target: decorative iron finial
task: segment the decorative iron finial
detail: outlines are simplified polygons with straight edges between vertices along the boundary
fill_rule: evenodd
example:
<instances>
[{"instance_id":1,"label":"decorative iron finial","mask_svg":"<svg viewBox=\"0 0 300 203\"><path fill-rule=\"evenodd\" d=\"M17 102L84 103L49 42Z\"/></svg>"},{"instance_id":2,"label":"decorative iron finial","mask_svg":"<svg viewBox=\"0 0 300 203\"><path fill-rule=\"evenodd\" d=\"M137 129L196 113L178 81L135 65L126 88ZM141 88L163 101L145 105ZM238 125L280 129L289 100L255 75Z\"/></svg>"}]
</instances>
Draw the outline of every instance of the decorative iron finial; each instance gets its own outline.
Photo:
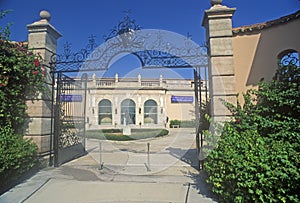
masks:
<instances>
[{"instance_id":1,"label":"decorative iron finial","mask_svg":"<svg viewBox=\"0 0 300 203\"><path fill-rule=\"evenodd\" d=\"M187 37L186 35L187 39L192 39L192 34L191 36L190 32L187 32Z\"/></svg>"},{"instance_id":2,"label":"decorative iron finial","mask_svg":"<svg viewBox=\"0 0 300 203\"><path fill-rule=\"evenodd\" d=\"M91 35L87 38L89 38L88 42L89 41L88 47L87 45L87 49L93 50L96 46L96 39L95 41L96 37L97 36Z\"/></svg>"},{"instance_id":3,"label":"decorative iron finial","mask_svg":"<svg viewBox=\"0 0 300 203\"><path fill-rule=\"evenodd\" d=\"M71 43L69 43L68 41L63 45L64 47L64 55L67 57L65 58L69 58L69 57L71 54Z\"/></svg>"},{"instance_id":4,"label":"decorative iron finial","mask_svg":"<svg viewBox=\"0 0 300 203\"><path fill-rule=\"evenodd\" d=\"M126 16L128 16L132 13L131 9L127 9L129 10L122 11L124 12Z\"/></svg>"},{"instance_id":5,"label":"decorative iron finial","mask_svg":"<svg viewBox=\"0 0 300 203\"><path fill-rule=\"evenodd\" d=\"M41 20L45 20L50 21L51 17L51 15L48 11L44 10L43 9L40 13L40 16Z\"/></svg>"},{"instance_id":6,"label":"decorative iron finial","mask_svg":"<svg viewBox=\"0 0 300 203\"><path fill-rule=\"evenodd\" d=\"M95 44L95 40L96 36L92 34L93 35L91 35L87 38L89 38L89 43L93 44L94 42Z\"/></svg>"},{"instance_id":7,"label":"decorative iron finial","mask_svg":"<svg viewBox=\"0 0 300 203\"><path fill-rule=\"evenodd\" d=\"M212 0L210 1L212 6L216 5L220 5L222 2L222 0Z\"/></svg>"},{"instance_id":8,"label":"decorative iron finial","mask_svg":"<svg viewBox=\"0 0 300 203\"><path fill-rule=\"evenodd\" d=\"M125 34L123 37L125 37L125 35L129 37L136 31L141 29L141 27L140 26L136 24L135 20L130 18L129 14L131 13L131 10L128 10L123 12L127 14L125 16L118 24L118 25L113 28L108 36L104 36L104 40L106 41L114 37Z\"/></svg>"}]
</instances>

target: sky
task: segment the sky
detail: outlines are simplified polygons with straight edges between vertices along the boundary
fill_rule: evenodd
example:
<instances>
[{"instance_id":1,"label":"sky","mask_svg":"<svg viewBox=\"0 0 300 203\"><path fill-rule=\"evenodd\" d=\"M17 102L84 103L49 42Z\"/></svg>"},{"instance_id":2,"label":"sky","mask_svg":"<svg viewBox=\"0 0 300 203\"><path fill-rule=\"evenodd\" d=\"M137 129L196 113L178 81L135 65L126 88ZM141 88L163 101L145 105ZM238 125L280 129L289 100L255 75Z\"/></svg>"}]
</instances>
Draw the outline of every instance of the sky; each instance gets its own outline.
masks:
<instances>
[{"instance_id":1,"label":"sky","mask_svg":"<svg viewBox=\"0 0 300 203\"><path fill-rule=\"evenodd\" d=\"M6 16L0 20L0 26L6 25L7 23L12 22L10 39L16 41L27 41L27 33L26 25L34 22L40 19L39 14L40 10L48 10L51 14L51 18L50 23L64 36L58 40L58 54L63 50L63 45L67 42L71 43L72 50L75 52L83 48L87 45L89 35L95 35L97 44L102 44L104 35L108 35L110 31L125 15L125 11L131 10L130 15L142 29L159 29L174 32L186 36L189 34L194 42L201 45L205 42L205 29L201 26L205 10L210 8L210 0L104 0L0 0L0 10L13 10ZM269 21L295 12L300 9L300 0L295 0L223 0L223 5L237 9L233 17L233 27L236 27ZM122 77L130 72L139 73L140 63L131 55L119 59L109 71L110 76L117 72ZM186 78L192 78L191 70L184 70L176 72Z\"/></svg>"}]
</instances>

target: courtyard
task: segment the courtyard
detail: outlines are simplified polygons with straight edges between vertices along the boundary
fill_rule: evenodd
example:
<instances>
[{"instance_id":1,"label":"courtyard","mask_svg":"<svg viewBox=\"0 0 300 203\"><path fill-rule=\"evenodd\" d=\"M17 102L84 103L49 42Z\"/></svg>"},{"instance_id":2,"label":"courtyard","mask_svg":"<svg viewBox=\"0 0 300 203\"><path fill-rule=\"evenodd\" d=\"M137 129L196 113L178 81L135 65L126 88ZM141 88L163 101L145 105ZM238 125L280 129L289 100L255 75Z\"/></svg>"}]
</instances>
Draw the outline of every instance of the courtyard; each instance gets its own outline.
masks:
<instances>
[{"instance_id":1,"label":"courtyard","mask_svg":"<svg viewBox=\"0 0 300 203\"><path fill-rule=\"evenodd\" d=\"M63 50L57 46L59 37L67 36L65 23L56 22L46 10L40 11L40 19L27 25L28 40L23 43L23 38L14 40L9 35L10 24L4 27L0 26L1 41L0 84L1 91L0 128L0 189L4 189L0 197L0 202L216 202L211 191L223 202L299 202L299 93L299 11L292 7L293 12L283 12L284 16L264 17L264 22L256 20L250 23L234 24L240 17L235 6L222 4L222 0L210 0L211 8L202 12L202 25L205 29L205 44L193 42L191 35L158 29L151 30L143 29L130 18L131 11L125 11L125 17L105 36L102 44L95 43L95 36L91 35L86 46L78 52L73 52L69 42L65 43ZM130 133L137 129L163 128L176 127L163 137L143 136L140 140ZM123 129L123 134L114 136L128 136L125 141L113 141L106 138L85 137L87 132L96 131L97 136L105 130ZM162 68L173 70L189 68L190 77L182 76L173 78L161 72ZM137 57L136 63L126 63L114 70L114 66L128 57ZM184 124L196 124L192 129L182 128ZM213 149L206 158L202 156L206 149ZM27 173L38 168L38 172L29 177ZM148 77L140 69L153 71ZM182 28L185 23L180 20L177 25ZM2 11L0 19L9 12ZM54 8L53 17L59 17ZM157 23L165 18L158 17ZM216 141L216 135L222 137ZM58 30L52 25L58 25Z\"/></svg>"},{"instance_id":2,"label":"courtyard","mask_svg":"<svg viewBox=\"0 0 300 203\"><path fill-rule=\"evenodd\" d=\"M88 154L77 159L62 165L56 168L47 168L40 171L29 179L0 196L0 202L6 203L7 202L215 202L205 181L205 174L196 170L195 131L194 129L175 128L170 130L169 136L131 141L101 141L101 157L100 154L100 140L88 139L86 143ZM151 149L148 158L148 143Z\"/></svg>"}]
</instances>

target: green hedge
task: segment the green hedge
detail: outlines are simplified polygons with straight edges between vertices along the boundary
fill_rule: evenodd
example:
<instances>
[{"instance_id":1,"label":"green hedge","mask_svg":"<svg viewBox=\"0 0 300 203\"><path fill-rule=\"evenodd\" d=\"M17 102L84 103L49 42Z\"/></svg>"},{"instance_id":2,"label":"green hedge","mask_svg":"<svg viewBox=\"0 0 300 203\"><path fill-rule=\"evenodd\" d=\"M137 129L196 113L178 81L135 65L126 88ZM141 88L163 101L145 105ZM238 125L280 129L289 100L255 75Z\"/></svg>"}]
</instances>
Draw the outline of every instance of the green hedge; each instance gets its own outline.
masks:
<instances>
[{"instance_id":1,"label":"green hedge","mask_svg":"<svg viewBox=\"0 0 300 203\"><path fill-rule=\"evenodd\" d=\"M180 127L181 121L176 119L174 120L170 120L170 127L174 126L175 125L179 125Z\"/></svg>"},{"instance_id":2,"label":"green hedge","mask_svg":"<svg viewBox=\"0 0 300 203\"><path fill-rule=\"evenodd\" d=\"M131 133L133 133L129 136L123 135L122 133L122 129L104 129L100 130L91 130L86 132L86 137L91 138L103 140L107 140L124 141L136 140L149 138L158 137L164 136L169 134L169 131L165 129L131 129Z\"/></svg>"},{"instance_id":3,"label":"green hedge","mask_svg":"<svg viewBox=\"0 0 300 203\"><path fill-rule=\"evenodd\" d=\"M176 120L171 120L170 123L170 127L174 126L175 125L179 125L180 128L194 128L195 126L195 121L193 120L182 120L182 121L175 119Z\"/></svg>"},{"instance_id":4,"label":"green hedge","mask_svg":"<svg viewBox=\"0 0 300 203\"><path fill-rule=\"evenodd\" d=\"M20 135L15 134L10 126L0 127L0 178L1 182L0 187L0 191L7 189L6 187L17 180L28 171L35 167L38 163L37 152L37 145L33 144L31 140L26 140Z\"/></svg>"}]
</instances>

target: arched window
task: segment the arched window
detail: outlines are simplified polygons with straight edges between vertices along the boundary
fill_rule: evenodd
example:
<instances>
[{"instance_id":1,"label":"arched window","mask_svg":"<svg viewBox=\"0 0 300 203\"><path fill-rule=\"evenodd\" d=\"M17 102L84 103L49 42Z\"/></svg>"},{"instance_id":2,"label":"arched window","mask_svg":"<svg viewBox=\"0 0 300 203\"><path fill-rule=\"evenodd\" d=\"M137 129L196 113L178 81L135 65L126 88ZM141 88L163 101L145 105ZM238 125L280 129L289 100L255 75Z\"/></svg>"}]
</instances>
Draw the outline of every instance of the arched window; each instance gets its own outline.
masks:
<instances>
[{"instance_id":1,"label":"arched window","mask_svg":"<svg viewBox=\"0 0 300 203\"><path fill-rule=\"evenodd\" d=\"M122 101L121 106L121 124L127 123L125 124L135 124L136 122L136 105L134 101L130 99L126 99Z\"/></svg>"},{"instance_id":2,"label":"arched window","mask_svg":"<svg viewBox=\"0 0 300 203\"><path fill-rule=\"evenodd\" d=\"M287 66L294 65L298 67L299 67L299 56L298 52L297 52L294 50L287 50L278 55L279 65L281 67Z\"/></svg>"},{"instance_id":3,"label":"arched window","mask_svg":"<svg viewBox=\"0 0 300 203\"><path fill-rule=\"evenodd\" d=\"M147 100L144 104L144 123L147 124L157 124L157 103L153 100Z\"/></svg>"},{"instance_id":4,"label":"arched window","mask_svg":"<svg viewBox=\"0 0 300 203\"><path fill-rule=\"evenodd\" d=\"M291 81L298 80L297 77L298 79L300 75L299 70L300 65L299 64L299 53L294 50L287 50L278 55L279 67L279 68L276 73L275 77L277 80L286 81L284 80Z\"/></svg>"},{"instance_id":5,"label":"arched window","mask_svg":"<svg viewBox=\"0 0 300 203\"><path fill-rule=\"evenodd\" d=\"M108 99L104 99L100 101L98 105L98 124L101 125L111 125L112 123L112 106L111 101L107 100Z\"/></svg>"}]
</instances>

